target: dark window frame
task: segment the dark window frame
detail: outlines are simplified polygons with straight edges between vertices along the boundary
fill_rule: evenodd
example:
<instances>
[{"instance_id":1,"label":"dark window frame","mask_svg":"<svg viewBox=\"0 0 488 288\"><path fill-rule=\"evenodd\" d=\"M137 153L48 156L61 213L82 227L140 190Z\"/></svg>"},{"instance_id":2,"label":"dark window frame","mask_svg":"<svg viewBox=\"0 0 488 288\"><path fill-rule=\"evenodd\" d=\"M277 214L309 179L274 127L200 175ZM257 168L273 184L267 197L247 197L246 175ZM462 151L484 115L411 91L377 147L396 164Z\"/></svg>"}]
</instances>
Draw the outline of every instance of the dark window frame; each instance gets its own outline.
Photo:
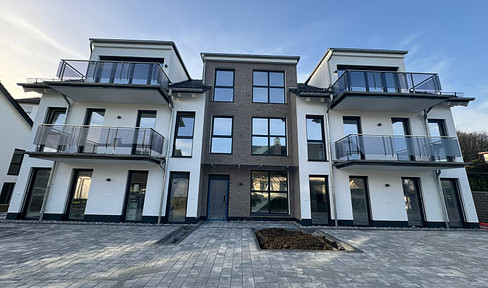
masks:
<instances>
[{"instance_id":1,"label":"dark window frame","mask_svg":"<svg viewBox=\"0 0 488 288\"><path fill-rule=\"evenodd\" d=\"M278 170L251 170L250 185L250 205L249 207L250 215L262 216L271 215L290 215L290 211L289 186L290 188L289 181L289 175L288 171ZM286 213L270 213L270 193L278 193L285 194L286 192L287 198L287 209ZM268 213L260 213L252 212L252 193L268 193ZM286 177L287 189L286 191L281 190L279 191L271 191L271 180L270 173L286 173ZM266 172L267 174L268 190L253 190L253 172Z\"/></svg>"},{"instance_id":2,"label":"dark window frame","mask_svg":"<svg viewBox=\"0 0 488 288\"><path fill-rule=\"evenodd\" d=\"M430 134L430 124L436 123L438 125L441 138L442 137L449 137L449 133L447 125L446 119L438 118L428 118L427 121L428 128L429 130L429 134ZM447 159L448 162L453 162L455 161L455 157L448 156ZM432 137L437 137L435 136L429 135L431 136Z\"/></svg>"},{"instance_id":3,"label":"dark window frame","mask_svg":"<svg viewBox=\"0 0 488 288\"><path fill-rule=\"evenodd\" d=\"M214 154L231 155L233 154L233 144L234 124L234 117L232 116L213 116L212 119L212 126L210 142L210 154ZM230 136L216 135L214 135L215 130L214 132L215 125L214 127L215 119L218 118L225 118L230 119L232 120L231 127L231 132ZM213 140L215 138L230 138L231 140L231 151L230 153L212 152Z\"/></svg>"},{"instance_id":4,"label":"dark window frame","mask_svg":"<svg viewBox=\"0 0 488 288\"><path fill-rule=\"evenodd\" d=\"M190 172L182 171L170 171L168 187L165 216L164 217L166 223L186 223L187 221L186 217L187 219L188 202L190 190ZM187 195L186 203L185 216L185 220L183 221L173 221L169 219L169 212L171 205L171 192L172 188L173 176L176 174L183 174L187 175L188 183L187 192L186 197Z\"/></svg>"},{"instance_id":5,"label":"dark window frame","mask_svg":"<svg viewBox=\"0 0 488 288\"><path fill-rule=\"evenodd\" d=\"M468 226L468 222L466 212L466 207L465 207L462 195L461 187L459 182L459 178L452 178L446 177L448 178L439 178L439 181L449 181L454 184L453 188L454 187L456 191L456 194L459 206L457 210L459 211L461 217L462 227L460 228L467 228ZM445 195L444 191L442 191L443 201L445 201L441 204L444 205L446 211L445 197ZM444 190L442 188L442 182L441 184L441 190Z\"/></svg>"},{"instance_id":6,"label":"dark window frame","mask_svg":"<svg viewBox=\"0 0 488 288\"><path fill-rule=\"evenodd\" d=\"M21 219L32 220L37 220L39 219L31 218L26 218L28 206L29 206L31 199L30 199L32 195L34 182L41 171L49 171L49 176L47 177L51 178L52 169L51 168L41 167L31 167L31 171L30 171L28 184L26 187L26 192L25 190L23 201L22 199L22 204ZM43 201L45 201L45 192L44 195ZM49 179L47 185L49 185ZM42 211L42 205L41 207L41 213Z\"/></svg>"},{"instance_id":7,"label":"dark window frame","mask_svg":"<svg viewBox=\"0 0 488 288\"><path fill-rule=\"evenodd\" d=\"M401 177L402 185L403 186L403 180L406 179L411 179L415 180L415 183L417 191L417 196L419 199L419 204L421 212L421 217L422 227L426 227L427 221L424 204L423 196L423 192L421 186L421 178L419 177ZM407 224L408 222L408 213L407 215ZM402 192L404 193L403 187L402 188Z\"/></svg>"},{"instance_id":8,"label":"dark window frame","mask_svg":"<svg viewBox=\"0 0 488 288\"><path fill-rule=\"evenodd\" d=\"M214 86L212 98L212 101L215 102L233 103L234 102L235 86L235 70L233 69L215 69L214 80ZM233 81L232 86L227 86L217 85L217 73L220 71L233 72ZM215 90L218 88L232 88L232 99L231 101L227 101L215 100Z\"/></svg>"},{"instance_id":9,"label":"dark window frame","mask_svg":"<svg viewBox=\"0 0 488 288\"><path fill-rule=\"evenodd\" d=\"M92 173L91 178L92 181L93 179L93 173L94 169L89 169L81 168L83 169L74 168L71 172L69 189L68 192L67 202L65 204L64 211L63 209L62 219L66 221L86 221L83 219L84 220L76 219L70 219L69 216L70 212L72 208L71 206L75 196L76 192L75 190L77 185L77 181L79 174L77 173L82 172L90 172ZM85 213L86 211L86 205L85 207ZM87 200L88 202L88 197Z\"/></svg>"},{"instance_id":10,"label":"dark window frame","mask_svg":"<svg viewBox=\"0 0 488 288\"><path fill-rule=\"evenodd\" d=\"M56 112L64 112L65 118L65 120L63 124L59 124L62 125L66 124L66 118L67 108L65 107L47 107L44 119L43 124L53 125L53 123L50 123L54 120L53 118ZM38 145L38 146L36 149L37 152L44 152L45 145Z\"/></svg>"},{"instance_id":11,"label":"dark window frame","mask_svg":"<svg viewBox=\"0 0 488 288\"><path fill-rule=\"evenodd\" d=\"M149 170L130 170L129 169L127 178L125 196L124 194L123 210L121 216L121 221L125 222L129 222L138 223L143 222L144 216L143 214L142 217L141 221L132 220L128 220L126 219L127 213L127 207L129 200L130 188L132 175L136 173L146 173L146 190L144 198L147 196L147 184L149 177ZM146 198L144 201L143 208L145 203Z\"/></svg>"},{"instance_id":12,"label":"dark window frame","mask_svg":"<svg viewBox=\"0 0 488 288\"><path fill-rule=\"evenodd\" d=\"M307 159L308 161L319 162L327 162L328 160L326 151L327 149L325 141L324 124L324 120L323 116L317 115L306 115L306 124L307 144ZM322 140L312 140L308 139L308 129L307 120L310 119L320 119L321 121L321 136ZM322 143L324 148L324 158L323 160L317 159L311 159L308 147L309 142L314 143Z\"/></svg>"},{"instance_id":13,"label":"dark window frame","mask_svg":"<svg viewBox=\"0 0 488 288\"><path fill-rule=\"evenodd\" d=\"M7 173L7 175L11 175L15 176L19 175L22 164L24 158L25 152L25 150L15 148L13 153L9 167ZM19 161L14 161L16 157L17 156L20 158Z\"/></svg>"},{"instance_id":14,"label":"dark window frame","mask_svg":"<svg viewBox=\"0 0 488 288\"><path fill-rule=\"evenodd\" d=\"M196 113L194 112L187 112L183 111L177 113L176 117L174 133L173 148L171 157L180 158L192 158L193 154L193 140L195 131L195 127ZM178 136L179 128L179 122L181 118L186 116L192 116L193 118L192 136ZM178 139L191 139L192 141L191 155L187 156L177 155L175 155L177 138Z\"/></svg>"},{"instance_id":15,"label":"dark window frame","mask_svg":"<svg viewBox=\"0 0 488 288\"><path fill-rule=\"evenodd\" d=\"M273 156L284 157L288 156L288 152L287 125L287 118L271 117L252 117L251 120L251 155L256 156ZM268 153L266 154L257 154L252 152L252 145L253 147L252 141L254 137L267 137L268 139ZM286 152L283 156L283 154L277 155L279 154L272 154L270 153L271 147L271 143L270 139L273 138L277 138L275 137L281 138L285 138L285 142ZM270 121L271 119L275 119L284 120L285 128L285 135L274 135L270 134ZM253 125L254 119L267 119L267 128L268 134L266 135L253 134Z\"/></svg>"},{"instance_id":16,"label":"dark window frame","mask_svg":"<svg viewBox=\"0 0 488 288\"><path fill-rule=\"evenodd\" d=\"M252 73L252 103L265 104L287 104L286 89L285 90L286 84L286 75L285 71L260 70L253 70ZM265 102L258 102L254 101L254 88L267 88L267 101ZM270 102L270 90L274 88L279 89L283 89L283 102ZM265 85L255 85L254 82L254 72L260 72L267 73L267 79L268 85L264 86ZM282 73L283 75L283 86L272 86L270 82L270 73Z\"/></svg>"},{"instance_id":17,"label":"dark window frame","mask_svg":"<svg viewBox=\"0 0 488 288\"><path fill-rule=\"evenodd\" d=\"M371 201L370 195L369 186L368 176L363 176L349 175L349 183L351 180L351 178L355 178L362 179L364 180L365 190L365 196L367 204L366 207L368 215L368 221L369 225L367 226L361 226L364 227L369 227L373 226L374 221L373 217ZM352 204L352 196L350 186L349 188L349 195L351 198L351 209L353 209Z\"/></svg>"},{"instance_id":18,"label":"dark window frame","mask_svg":"<svg viewBox=\"0 0 488 288\"><path fill-rule=\"evenodd\" d=\"M9 205L11 198L15 188L15 182L4 182L2 188L2 189L0 192L0 205Z\"/></svg>"},{"instance_id":19,"label":"dark window frame","mask_svg":"<svg viewBox=\"0 0 488 288\"><path fill-rule=\"evenodd\" d=\"M311 179L309 179L313 177L318 178L323 178L325 181L326 192L327 200L326 206L327 206L328 221L327 225L332 225L333 221L332 216L331 205L331 196L329 186L329 179L328 175L320 175L310 174L308 178L308 184L310 198L312 196L311 183ZM313 219L311 216L312 225L325 225L323 224L315 224L313 223ZM310 199L310 204L311 206L312 202ZM312 213L312 208L311 211Z\"/></svg>"}]
</instances>

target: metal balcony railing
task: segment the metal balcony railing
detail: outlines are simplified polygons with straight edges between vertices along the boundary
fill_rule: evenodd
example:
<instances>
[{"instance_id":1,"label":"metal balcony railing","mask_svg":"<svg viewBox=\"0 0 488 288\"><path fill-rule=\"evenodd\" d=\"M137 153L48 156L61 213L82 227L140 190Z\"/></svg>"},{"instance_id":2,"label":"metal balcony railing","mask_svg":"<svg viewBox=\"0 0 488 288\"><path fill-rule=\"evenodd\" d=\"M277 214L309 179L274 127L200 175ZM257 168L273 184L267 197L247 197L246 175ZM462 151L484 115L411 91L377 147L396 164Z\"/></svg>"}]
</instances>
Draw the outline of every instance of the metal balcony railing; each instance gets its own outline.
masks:
<instances>
[{"instance_id":1,"label":"metal balcony railing","mask_svg":"<svg viewBox=\"0 0 488 288\"><path fill-rule=\"evenodd\" d=\"M461 152L456 137L438 137L416 136L369 135L357 134L351 134L335 142L336 154L336 160L340 161L361 160L381 160L414 161L431 161L436 162L449 161L453 161L455 157L461 157Z\"/></svg>"},{"instance_id":2,"label":"metal balcony railing","mask_svg":"<svg viewBox=\"0 0 488 288\"><path fill-rule=\"evenodd\" d=\"M412 93L435 94L441 94L441 86L439 78L437 74L429 73L394 72L368 71L364 70L346 70L337 80L332 86L334 95L340 95L343 91L364 92L376 92L399 93Z\"/></svg>"},{"instance_id":3,"label":"metal balcony railing","mask_svg":"<svg viewBox=\"0 0 488 288\"><path fill-rule=\"evenodd\" d=\"M121 155L145 155L159 158L163 156L163 151L164 137L153 129L149 128L127 127L86 126L68 125L52 125L46 124L38 127L34 141L37 146L37 151L43 152L66 153L100 154Z\"/></svg>"},{"instance_id":4,"label":"metal balcony railing","mask_svg":"<svg viewBox=\"0 0 488 288\"><path fill-rule=\"evenodd\" d=\"M131 62L105 61L77 60L61 60L58 68L57 75L60 81L74 81L92 83L117 84L157 85L161 86L162 88L167 89L170 81L168 77L163 70L161 63Z\"/></svg>"}]
</instances>

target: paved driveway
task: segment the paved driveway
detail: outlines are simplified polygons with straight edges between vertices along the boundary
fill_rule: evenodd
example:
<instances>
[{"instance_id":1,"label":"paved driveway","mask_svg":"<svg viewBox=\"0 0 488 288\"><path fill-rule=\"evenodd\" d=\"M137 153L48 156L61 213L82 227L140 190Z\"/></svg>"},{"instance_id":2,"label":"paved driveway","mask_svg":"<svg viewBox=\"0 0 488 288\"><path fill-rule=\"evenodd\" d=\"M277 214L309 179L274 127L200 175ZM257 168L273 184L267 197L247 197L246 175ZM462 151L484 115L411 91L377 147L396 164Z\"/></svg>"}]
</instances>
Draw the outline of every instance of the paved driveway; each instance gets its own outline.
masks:
<instances>
[{"instance_id":1,"label":"paved driveway","mask_svg":"<svg viewBox=\"0 0 488 288\"><path fill-rule=\"evenodd\" d=\"M3 222L0 226L0 287L385 287L488 287L488 235L486 231L353 230L323 229L326 233L347 241L364 252L287 252L258 250L250 228L273 227L297 228L291 223L248 223L205 222L177 245L162 245L155 242L177 229L177 226L159 226L72 224L26 224Z\"/></svg>"}]
</instances>

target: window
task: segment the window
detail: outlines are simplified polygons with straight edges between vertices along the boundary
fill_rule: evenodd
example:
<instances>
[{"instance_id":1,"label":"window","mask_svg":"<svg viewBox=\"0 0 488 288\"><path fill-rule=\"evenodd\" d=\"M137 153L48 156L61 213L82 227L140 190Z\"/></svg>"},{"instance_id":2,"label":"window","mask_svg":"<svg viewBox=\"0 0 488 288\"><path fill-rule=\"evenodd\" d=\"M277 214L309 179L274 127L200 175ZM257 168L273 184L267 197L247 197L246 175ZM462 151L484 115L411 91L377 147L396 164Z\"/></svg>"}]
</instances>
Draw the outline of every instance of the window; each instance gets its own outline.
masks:
<instances>
[{"instance_id":1,"label":"window","mask_svg":"<svg viewBox=\"0 0 488 288\"><path fill-rule=\"evenodd\" d=\"M322 161L326 160L325 153L325 146L323 128L323 118L320 116L307 116L306 120L307 130L307 139L308 161Z\"/></svg>"},{"instance_id":2,"label":"window","mask_svg":"<svg viewBox=\"0 0 488 288\"><path fill-rule=\"evenodd\" d=\"M186 216L188 193L189 181L190 173L184 172L171 172L170 174L168 202L167 207L167 218L169 222L185 222Z\"/></svg>"},{"instance_id":3,"label":"window","mask_svg":"<svg viewBox=\"0 0 488 288\"><path fill-rule=\"evenodd\" d=\"M233 102L234 92L234 70L216 70L214 96L213 101L218 102Z\"/></svg>"},{"instance_id":4,"label":"window","mask_svg":"<svg viewBox=\"0 0 488 288\"><path fill-rule=\"evenodd\" d=\"M253 74L253 102L258 103L285 103L284 75L284 72L276 72L254 71Z\"/></svg>"},{"instance_id":5,"label":"window","mask_svg":"<svg viewBox=\"0 0 488 288\"><path fill-rule=\"evenodd\" d=\"M276 155L285 156L287 155L286 138L286 120L279 118L252 118L252 155Z\"/></svg>"},{"instance_id":6,"label":"window","mask_svg":"<svg viewBox=\"0 0 488 288\"><path fill-rule=\"evenodd\" d=\"M46 124L55 125L64 125L66 120L66 108L63 108L49 107L47 111L44 123ZM49 148L51 147L55 147L58 145L55 143L49 143L47 148L45 145L39 145L38 147L38 151L43 152L57 152L57 149L53 148ZM54 139L57 139L59 137L54 137Z\"/></svg>"},{"instance_id":7,"label":"window","mask_svg":"<svg viewBox=\"0 0 488 288\"><path fill-rule=\"evenodd\" d=\"M213 122L212 136L211 145L211 153L220 154L232 154L232 145L233 123L233 117L214 117Z\"/></svg>"},{"instance_id":8,"label":"window","mask_svg":"<svg viewBox=\"0 0 488 288\"><path fill-rule=\"evenodd\" d=\"M20 170L24 155L25 151L24 150L16 149L15 148L7 174L8 175L18 175Z\"/></svg>"},{"instance_id":9,"label":"window","mask_svg":"<svg viewBox=\"0 0 488 288\"><path fill-rule=\"evenodd\" d=\"M288 213L288 193L287 172L277 171L251 171L251 214L284 214Z\"/></svg>"},{"instance_id":10,"label":"window","mask_svg":"<svg viewBox=\"0 0 488 288\"><path fill-rule=\"evenodd\" d=\"M195 113L178 113L177 117L175 133L175 139L173 151L173 156L178 157L192 157L192 149L194 128Z\"/></svg>"},{"instance_id":11,"label":"window","mask_svg":"<svg viewBox=\"0 0 488 288\"><path fill-rule=\"evenodd\" d=\"M0 204L7 204L7 206L10 202L11 196L12 196L15 185L15 183L11 183L5 182L0 193Z\"/></svg>"}]
</instances>

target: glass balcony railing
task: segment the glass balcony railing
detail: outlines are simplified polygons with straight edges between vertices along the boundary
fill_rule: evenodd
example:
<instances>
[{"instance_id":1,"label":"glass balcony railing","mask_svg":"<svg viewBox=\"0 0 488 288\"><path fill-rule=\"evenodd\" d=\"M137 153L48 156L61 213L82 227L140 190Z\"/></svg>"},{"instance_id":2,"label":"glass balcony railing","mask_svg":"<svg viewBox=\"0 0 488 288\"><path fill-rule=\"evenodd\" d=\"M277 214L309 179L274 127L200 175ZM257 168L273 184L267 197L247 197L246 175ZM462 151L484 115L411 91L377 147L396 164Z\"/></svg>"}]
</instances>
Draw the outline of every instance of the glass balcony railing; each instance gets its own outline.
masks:
<instances>
[{"instance_id":1,"label":"glass balcony railing","mask_svg":"<svg viewBox=\"0 0 488 288\"><path fill-rule=\"evenodd\" d=\"M441 86L439 78L437 74L427 73L393 72L368 71L356 70L346 70L332 86L334 95L339 95L345 91L362 92L375 92L398 93L413 93L436 94L441 94Z\"/></svg>"},{"instance_id":2,"label":"glass balcony railing","mask_svg":"<svg viewBox=\"0 0 488 288\"><path fill-rule=\"evenodd\" d=\"M79 60L61 60L58 68L57 75L60 81L76 81L90 83L119 84L154 85L158 85L165 89L167 89L170 82L160 63L130 62L101 61Z\"/></svg>"},{"instance_id":3,"label":"glass balcony railing","mask_svg":"<svg viewBox=\"0 0 488 288\"><path fill-rule=\"evenodd\" d=\"M364 160L381 160L414 161L429 161L434 162L453 161L455 157L461 157L461 151L455 137L438 137L416 136L369 135L357 134L351 134L335 142L336 154L337 161Z\"/></svg>"},{"instance_id":4,"label":"glass balcony railing","mask_svg":"<svg viewBox=\"0 0 488 288\"><path fill-rule=\"evenodd\" d=\"M163 157L163 151L164 137L160 134L150 128L126 127L88 126L64 125L50 125L46 124L38 127L34 141L38 151L42 152L65 153L71 153L117 155L145 155L155 157Z\"/></svg>"}]
</instances>

